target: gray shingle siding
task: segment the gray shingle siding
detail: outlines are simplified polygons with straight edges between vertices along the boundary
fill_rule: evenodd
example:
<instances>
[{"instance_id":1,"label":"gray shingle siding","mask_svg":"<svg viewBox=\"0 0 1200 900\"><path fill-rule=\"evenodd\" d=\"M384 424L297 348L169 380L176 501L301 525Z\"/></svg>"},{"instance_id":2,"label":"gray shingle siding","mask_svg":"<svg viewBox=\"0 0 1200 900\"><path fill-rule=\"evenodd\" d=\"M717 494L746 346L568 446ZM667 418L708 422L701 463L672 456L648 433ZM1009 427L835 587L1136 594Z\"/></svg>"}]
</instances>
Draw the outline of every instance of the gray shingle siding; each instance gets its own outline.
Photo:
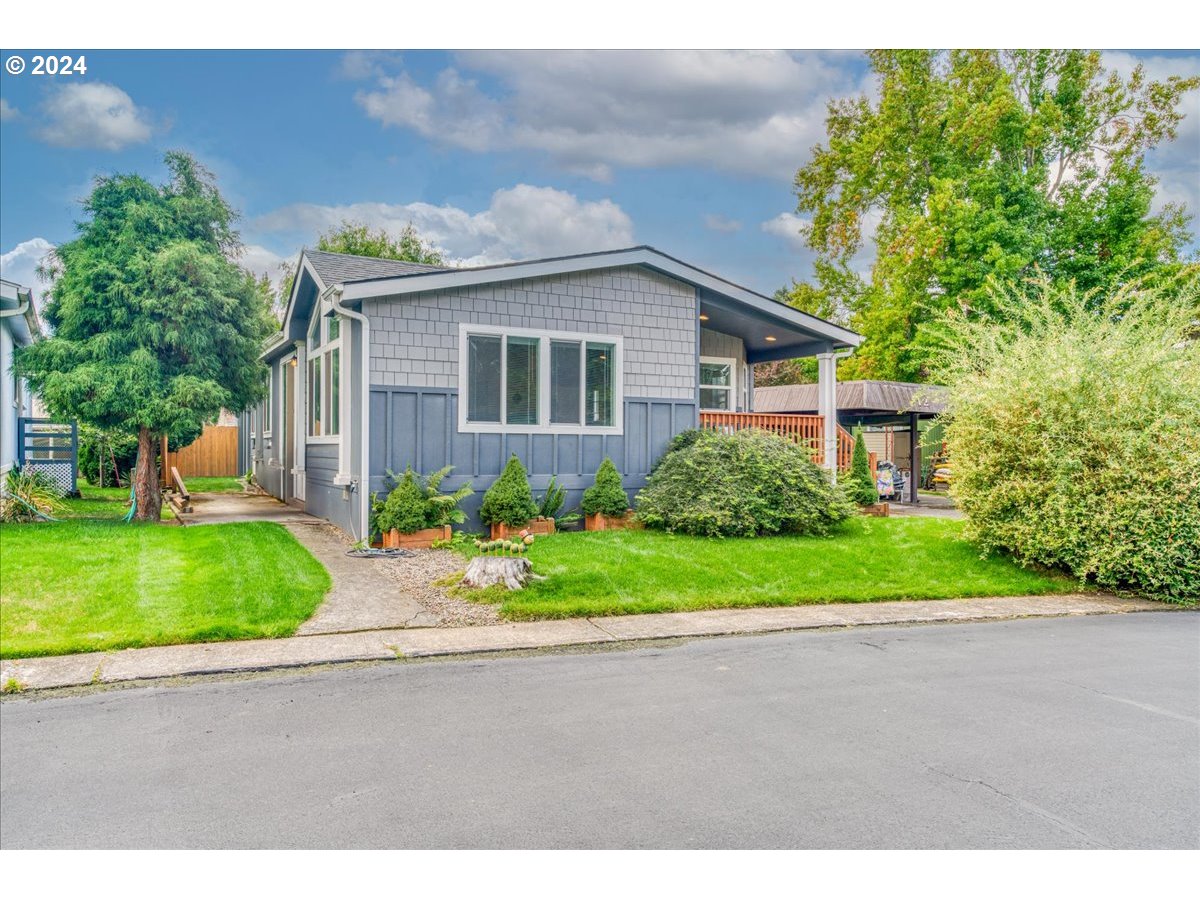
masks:
<instances>
[{"instance_id":1,"label":"gray shingle siding","mask_svg":"<svg viewBox=\"0 0 1200 900\"><path fill-rule=\"evenodd\" d=\"M704 356L735 359L737 363L737 395L736 402L738 411L749 411L752 404L750 393L750 372L746 362L745 345L741 338L701 327L700 338L700 355Z\"/></svg>"},{"instance_id":2,"label":"gray shingle siding","mask_svg":"<svg viewBox=\"0 0 1200 900\"><path fill-rule=\"evenodd\" d=\"M620 334L624 337L625 396L695 400L696 298L695 287L645 269L629 267L578 273L562 276L415 294L369 301L362 306L371 319L371 384L425 388L458 388L459 322L542 330Z\"/></svg>"}]
</instances>

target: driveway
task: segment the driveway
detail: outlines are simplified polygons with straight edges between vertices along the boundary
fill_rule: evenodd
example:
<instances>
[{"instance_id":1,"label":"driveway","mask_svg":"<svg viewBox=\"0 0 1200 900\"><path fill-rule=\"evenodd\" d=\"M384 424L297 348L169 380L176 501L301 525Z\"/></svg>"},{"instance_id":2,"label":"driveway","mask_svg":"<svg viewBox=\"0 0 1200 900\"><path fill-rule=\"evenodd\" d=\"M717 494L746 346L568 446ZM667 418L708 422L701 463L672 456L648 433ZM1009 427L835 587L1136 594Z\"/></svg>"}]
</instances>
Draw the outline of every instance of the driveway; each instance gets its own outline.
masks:
<instances>
[{"instance_id":1,"label":"driveway","mask_svg":"<svg viewBox=\"0 0 1200 900\"><path fill-rule=\"evenodd\" d=\"M1003 848L1186 847L1200 846L1200 614L1177 612L820 632L716 639L614 652L382 665L278 677L206 682L0 704L0 847L789 847Z\"/></svg>"}]
</instances>

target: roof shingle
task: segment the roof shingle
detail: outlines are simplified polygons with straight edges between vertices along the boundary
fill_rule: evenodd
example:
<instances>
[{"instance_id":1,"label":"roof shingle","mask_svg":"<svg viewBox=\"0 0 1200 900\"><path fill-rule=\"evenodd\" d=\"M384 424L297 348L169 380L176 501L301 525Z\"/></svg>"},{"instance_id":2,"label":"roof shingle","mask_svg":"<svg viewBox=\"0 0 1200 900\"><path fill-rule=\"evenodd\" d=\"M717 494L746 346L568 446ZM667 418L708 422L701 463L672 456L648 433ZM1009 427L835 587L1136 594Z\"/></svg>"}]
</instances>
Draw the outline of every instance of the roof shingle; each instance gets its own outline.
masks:
<instances>
[{"instance_id":1,"label":"roof shingle","mask_svg":"<svg viewBox=\"0 0 1200 900\"><path fill-rule=\"evenodd\" d=\"M327 288L335 284L432 272L444 271L447 267L421 264L398 260L367 257L313 250L305 250L305 255Z\"/></svg>"}]
</instances>

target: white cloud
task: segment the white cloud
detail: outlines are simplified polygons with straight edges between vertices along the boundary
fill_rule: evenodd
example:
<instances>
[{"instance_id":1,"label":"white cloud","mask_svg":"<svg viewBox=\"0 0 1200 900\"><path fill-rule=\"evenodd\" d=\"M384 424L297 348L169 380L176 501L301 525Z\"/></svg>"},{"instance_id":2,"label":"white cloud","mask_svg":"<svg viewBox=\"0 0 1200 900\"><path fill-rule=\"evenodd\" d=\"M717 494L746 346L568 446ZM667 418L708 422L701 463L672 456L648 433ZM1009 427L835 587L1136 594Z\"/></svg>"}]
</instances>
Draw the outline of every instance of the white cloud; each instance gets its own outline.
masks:
<instances>
[{"instance_id":1,"label":"white cloud","mask_svg":"<svg viewBox=\"0 0 1200 900\"><path fill-rule=\"evenodd\" d=\"M42 106L45 122L36 134L41 140L56 146L79 148L92 148L113 151L148 140L151 136L153 128L145 111L137 107L126 92L111 84L94 82L67 84L57 89Z\"/></svg>"},{"instance_id":2,"label":"white cloud","mask_svg":"<svg viewBox=\"0 0 1200 900\"><path fill-rule=\"evenodd\" d=\"M50 285L40 280L36 273L36 268L46 255L54 249L55 245L40 237L35 237L18 244L11 250L0 255L0 277L31 289L35 297L41 297L44 292L49 290Z\"/></svg>"},{"instance_id":3,"label":"white cloud","mask_svg":"<svg viewBox=\"0 0 1200 900\"><path fill-rule=\"evenodd\" d=\"M742 222L727 217L721 214L710 213L704 216L704 225L711 230L724 233L732 233L742 230Z\"/></svg>"},{"instance_id":4,"label":"white cloud","mask_svg":"<svg viewBox=\"0 0 1200 900\"><path fill-rule=\"evenodd\" d=\"M10 104L6 99L0 97L0 122L14 120L20 117L20 113L18 109Z\"/></svg>"},{"instance_id":5,"label":"white cloud","mask_svg":"<svg viewBox=\"0 0 1200 900\"><path fill-rule=\"evenodd\" d=\"M760 227L763 232L774 235L782 240L794 251L809 253L801 234L800 229L807 224L806 220L792 213L785 212L778 215L773 218L762 223Z\"/></svg>"},{"instance_id":6,"label":"white cloud","mask_svg":"<svg viewBox=\"0 0 1200 900\"><path fill-rule=\"evenodd\" d=\"M529 150L546 152L563 168L597 179L609 178L613 166L645 167L691 165L789 179L823 135L827 99L867 89L860 55L736 51L478 52L458 54L458 67L445 69L429 84L420 84L407 74L377 75L375 89L359 92L355 99L368 115L386 126L410 128L429 139L474 151ZM474 75L487 76L496 87L487 93ZM357 72L366 70L356 58L349 66Z\"/></svg>"},{"instance_id":7,"label":"white cloud","mask_svg":"<svg viewBox=\"0 0 1200 900\"><path fill-rule=\"evenodd\" d=\"M573 194L551 188L520 184L494 193L487 209L474 213L450 205L440 206L417 202L407 204L359 203L335 206L297 203L256 218L252 226L260 232L299 232L314 236L339 224L343 220L361 221L397 234L410 221L424 238L434 243L452 261L461 265L485 265L517 260L626 247L635 243L633 224L628 215L612 200L582 201Z\"/></svg>"},{"instance_id":8,"label":"white cloud","mask_svg":"<svg viewBox=\"0 0 1200 900\"><path fill-rule=\"evenodd\" d=\"M242 255L237 259L237 263L257 277L267 275L273 285L278 285L283 265L291 261L296 254L289 256L282 256L260 245L254 244L248 244L243 247Z\"/></svg>"}]
</instances>

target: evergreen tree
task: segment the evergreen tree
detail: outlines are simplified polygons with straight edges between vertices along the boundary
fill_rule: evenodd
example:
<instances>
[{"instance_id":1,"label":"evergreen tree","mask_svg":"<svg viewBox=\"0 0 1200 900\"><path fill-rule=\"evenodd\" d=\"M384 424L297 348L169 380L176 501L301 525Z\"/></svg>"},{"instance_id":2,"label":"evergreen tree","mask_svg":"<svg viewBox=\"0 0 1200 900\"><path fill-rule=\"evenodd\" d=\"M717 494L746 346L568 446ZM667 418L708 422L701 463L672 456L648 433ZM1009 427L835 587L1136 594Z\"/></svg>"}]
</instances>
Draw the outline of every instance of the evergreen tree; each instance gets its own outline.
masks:
<instances>
[{"instance_id":1,"label":"evergreen tree","mask_svg":"<svg viewBox=\"0 0 1200 900\"><path fill-rule=\"evenodd\" d=\"M274 328L269 304L254 277L235 264L241 246L233 224L236 216L216 188L211 175L186 153L170 152L164 158L171 177L158 186L137 175L101 176L83 206L87 218L77 225L77 238L56 248L44 274L57 277L44 313L54 335L19 352L15 365L54 415L75 418L101 429L137 436L138 453L134 476L137 520L159 521L161 502L156 455L162 435L175 447L187 446L224 407L237 413L261 399L265 391L265 368L258 358L262 341Z\"/></svg>"}]
</instances>

